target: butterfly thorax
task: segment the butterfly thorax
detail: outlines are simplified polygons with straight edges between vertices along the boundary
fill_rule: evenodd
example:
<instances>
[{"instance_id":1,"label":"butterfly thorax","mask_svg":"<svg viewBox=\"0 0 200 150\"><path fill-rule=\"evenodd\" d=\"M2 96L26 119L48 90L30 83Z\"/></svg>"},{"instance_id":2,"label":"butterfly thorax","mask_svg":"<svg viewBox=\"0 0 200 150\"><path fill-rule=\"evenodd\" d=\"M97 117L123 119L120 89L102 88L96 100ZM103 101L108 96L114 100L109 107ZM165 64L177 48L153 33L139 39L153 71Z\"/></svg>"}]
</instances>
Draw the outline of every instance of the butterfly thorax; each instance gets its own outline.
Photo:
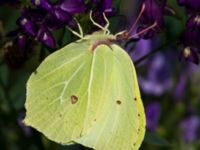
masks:
<instances>
[{"instance_id":1,"label":"butterfly thorax","mask_svg":"<svg viewBox=\"0 0 200 150\"><path fill-rule=\"evenodd\" d=\"M82 39L87 40L88 40L90 44L91 50L94 51L99 45L104 44L110 47L111 49L111 46L116 39L116 37L114 35L110 34L106 34L102 31L98 31L96 32L95 32L91 35L87 35Z\"/></svg>"}]
</instances>

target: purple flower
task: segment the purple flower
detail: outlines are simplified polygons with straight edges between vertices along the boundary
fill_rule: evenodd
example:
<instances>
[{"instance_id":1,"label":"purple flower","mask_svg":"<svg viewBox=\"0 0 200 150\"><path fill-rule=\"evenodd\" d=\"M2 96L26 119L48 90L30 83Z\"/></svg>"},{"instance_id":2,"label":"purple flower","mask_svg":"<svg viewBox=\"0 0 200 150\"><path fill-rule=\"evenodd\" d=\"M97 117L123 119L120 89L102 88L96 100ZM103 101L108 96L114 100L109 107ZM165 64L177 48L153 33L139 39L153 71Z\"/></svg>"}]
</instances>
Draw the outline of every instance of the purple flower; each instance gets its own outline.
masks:
<instances>
[{"instance_id":1,"label":"purple flower","mask_svg":"<svg viewBox=\"0 0 200 150\"><path fill-rule=\"evenodd\" d=\"M75 22L73 19L72 15L83 12L85 9L85 4L83 0L59 0L55 3L51 3L50 0L32 0L32 4L37 8L27 8L23 10L21 15L17 22L20 27L30 36L34 39L38 40L39 41L48 47L53 48L55 48L56 44L55 40L53 36L52 32L67 25L71 27L75 27Z\"/></svg>"},{"instance_id":2,"label":"purple flower","mask_svg":"<svg viewBox=\"0 0 200 150\"><path fill-rule=\"evenodd\" d=\"M21 16L17 21L17 22L23 30L29 34L29 35L34 36L36 35L37 31L37 27L33 21L31 20L26 16Z\"/></svg>"},{"instance_id":3,"label":"purple flower","mask_svg":"<svg viewBox=\"0 0 200 150\"><path fill-rule=\"evenodd\" d=\"M51 48L53 48L57 45L56 44L55 40L52 34L49 29L45 27L41 27L37 34L37 40Z\"/></svg>"},{"instance_id":4,"label":"purple flower","mask_svg":"<svg viewBox=\"0 0 200 150\"><path fill-rule=\"evenodd\" d=\"M133 61L135 61L142 57L151 51L152 47L151 44L152 46L152 41L150 40L146 40L142 39L140 40L136 43L136 47L133 49L135 50L133 50L128 47L127 49ZM145 62L146 62L148 61L144 61L142 64Z\"/></svg>"},{"instance_id":5,"label":"purple flower","mask_svg":"<svg viewBox=\"0 0 200 150\"><path fill-rule=\"evenodd\" d=\"M94 10L93 11L93 17L96 18L99 23L103 25L105 24L105 19L103 17L103 13L105 13L107 17L111 17L115 15L116 13L112 6L112 0L92 0L91 2L96 6Z\"/></svg>"},{"instance_id":6,"label":"purple flower","mask_svg":"<svg viewBox=\"0 0 200 150\"><path fill-rule=\"evenodd\" d=\"M11 32L11 36L17 36L14 41L7 43L5 47L4 59L8 66L13 69L18 69L22 67L28 59L32 56L33 52L33 41L30 40L27 35L22 34L18 32L12 33ZM18 35L15 35L16 34Z\"/></svg>"},{"instance_id":7,"label":"purple flower","mask_svg":"<svg viewBox=\"0 0 200 150\"><path fill-rule=\"evenodd\" d=\"M163 4L159 4L154 0L145 0L142 7L144 6L144 11L141 17L140 24L138 28L138 33L139 33L144 30L148 28L149 27L151 27L152 28L146 31L148 32L143 32L145 33L138 35L142 38L147 39L145 38L150 38L158 31L163 29L164 25L164 13L166 5L166 1L165 0L161 3Z\"/></svg>"},{"instance_id":8,"label":"purple flower","mask_svg":"<svg viewBox=\"0 0 200 150\"><path fill-rule=\"evenodd\" d=\"M170 66L167 62L167 58L163 55L162 54L158 54L152 59L154 60L149 61L148 68L148 69L145 76L139 76L139 83L142 90L143 91L147 94L155 95L156 96L160 96L164 93L171 88L172 84L172 80L170 72Z\"/></svg>"},{"instance_id":9,"label":"purple flower","mask_svg":"<svg viewBox=\"0 0 200 150\"><path fill-rule=\"evenodd\" d=\"M184 48L184 49L180 51L179 58L181 61L183 59L187 61L191 62L195 64L199 64L199 59L198 55L199 53L199 49L190 47L188 47Z\"/></svg>"},{"instance_id":10,"label":"purple flower","mask_svg":"<svg viewBox=\"0 0 200 150\"><path fill-rule=\"evenodd\" d=\"M199 41L200 43L200 33L199 35L200 27L200 16L198 15L194 15L192 16L188 19L186 27L187 27L187 30L185 34L184 35L183 40L185 41L183 41L185 44L190 46L191 45L195 47L200 48Z\"/></svg>"},{"instance_id":11,"label":"purple flower","mask_svg":"<svg viewBox=\"0 0 200 150\"><path fill-rule=\"evenodd\" d=\"M185 6L187 10L194 12L199 12L200 10L200 1L198 0L177 0L180 5Z\"/></svg>"},{"instance_id":12,"label":"purple flower","mask_svg":"<svg viewBox=\"0 0 200 150\"><path fill-rule=\"evenodd\" d=\"M194 15L190 17L187 22L187 29L185 33L184 32L181 38L181 43L182 43L184 48L181 51L179 55L180 61L183 57L186 61L194 62L192 63L198 64L199 62L198 53L199 55L200 49L200 44L199 46L200 40L200 16L198 15Z\"/></svg>"},{"instance_id":13,"label":"purple flower","mask_svg":"<svg viewBox=\"0 0 200 150\"><path fill-rule=\"evenodd\" d=\"M84 1L82 0L60 0L59 5L60 8L64 11L68 13L74 15L72 14L80 13L84 11L85 11L86 8L85 7Z\"/></svg>"},{"instance_id":14,"label":"purple flower","mask_svg":"<svg viewBox=\"0 0 200 150\"><path fill-rule=\"evenodd\" d=\"M200 121L199 117L195 116L192 116L187 118L181 122L180 127L182 131L183 132L181 132L183 140L188 143L192 142L193 141L197 138L197 131L199 127L200 123Z\"/></svg>"},{"instance_id":15,"label":"purple flower","mask_svg":"<svg viewBox=\"0 0 200 150\"><path fill-rule=\"evenodd\" d=\"M160 96L170 89L171 89L173 82L172 83L171 71L171 67L170 63L166 63L168 62L168 57L172 57L170 53L170 56L161 54L161 53L156 54L153 58L143 61L140 65L142 65L147 67L147 69L142 72L138 78L141 89L144 93L157 96ZM136 46L134 49L134 51L131 51L128 47L128 50L129 54L133 60L134 63L134 61L139 59L150 52L151 52L151 50L156 48L157 47L158 47L156 38L147 40L140 39L142 40L138 41Z\"/></svg>"},{"instance_id":16,"label":"purple flower","mask_svg":"<svg viewBox=\"0 0 200 150\"><path fill-rule=\"evenodd\" d=\"M73 19L71 15L68 13L64 11L59 8L55 8L49 13L47 23L48 27L52 30L55 30L62 27L66 25L70 25L71 27L73 20L71 19Z\"/></svg>"},{"instance_id":17,"label":"purple flower","mask_svg":"<svg viewBox=\"0 0 200 150\"><path fill-rule=\"evenodd\" d=\"M177 84L176 83L175 93L174 91L174 96L176 100L176 101L180 101L183 97L183 95L184 95L186 91L186 87L187 75L186 74L182 74Z\"/></svg>"},{"instance_id":18,"label":"purple flower","mask_svg":"<svg viewBox=\"0 0 200 150\"><path fill-rule=\"evenodd\" d=\"M103 12L107 12L112 11L112 0L93 0L93 3L96 3L99 10Z\"/></svg>"},{"instance_id":19,"label":"purple flower","mask_svg":"<svg viewBox=\"0 0 200 150\"><path fill-rule=\"evenodd\" d=\"M27 37L25 35L19 34L16 40L16 42L18 46L20 49L24 48L27 42L27 38L26 40Z\"/></svg>"},{"instance_id":20,"label":"purple flower","mask_svg":"<svg viewBox=\"0 0 200 150\"><path fill-rule=\"evenodd\" d=\"M157 129L158 123L160 116L161 111L160 108L160 104L156 102L151 102L153 103L148 104L145 108L147 123L147 128L151 131L155 131Z\"/></svg>"},{"instance_id":21,"label":"purple flower","mask_svg":"<svg viewBox=\"0 0 200 150\"><path fill-rule=\"evenodd\" d=\"M30 9L25 9L22 14L22 15L17 21L17 22L24 31L30 36L39 41L47 46L51 48L55 48L55 41L54 37L53 37L51 32L46 24L46 20L42 18L44 18L46 14L43 14L43 11L39 9L29 10ZM47 27L44 29L45 24Z\"/></svg>"},{"instance_id":22,"label":"purple flower","mask_svg":"<svg viewBox=\"0 0 200 150\"><path fill-rule=\"evenodd\" d=\"M188 19L187 24L186 26L187 30L184 34L182 40L185 45L189 46L200 47L199 45L200 39L200 16L198 15L194 15L192 16Z\"/></svg>"},{"instance_id":23,"label":"purple flower","mask_svg":"<svg viewBox=\"0 0 200 150\"><path fill-rule=\"evenodd\" d=\"M48 11L52 9L52 6L48 0L32 0L32 3L39 8L43 9Z\"/></svg>"}]
</instances>

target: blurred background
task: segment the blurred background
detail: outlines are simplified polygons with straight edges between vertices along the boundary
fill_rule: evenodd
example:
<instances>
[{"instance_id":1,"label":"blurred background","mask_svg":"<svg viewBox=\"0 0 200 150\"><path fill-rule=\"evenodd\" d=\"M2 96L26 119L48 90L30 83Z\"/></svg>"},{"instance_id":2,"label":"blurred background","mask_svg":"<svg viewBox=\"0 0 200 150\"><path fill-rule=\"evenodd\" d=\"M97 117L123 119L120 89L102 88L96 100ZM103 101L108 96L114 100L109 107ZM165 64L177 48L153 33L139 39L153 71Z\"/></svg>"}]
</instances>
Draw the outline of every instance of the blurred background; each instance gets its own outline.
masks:
<instances>
[{"instance_id":1,"label":"blurred background","mask_svg":"<svg viewBox=\"0 0 200 150\"><path fill-rule=\"evenodd\" d=\"M34 129L25 126L22 122L25 115L25 111L24 106L26 94L26 83L30 75L42 61L45 57L64 46L78 39L68 29L68 27L77 30L76 20L80 23L84 30L85 35L97 30L92 24L89 18L89 12L93 10L93 18L102 25L106 24L101 14L105 12L110 22L110 29L112 34L125 30L129 31L129 40L119 40L119 44L127 51L135 64L147 119L147 132L140 150L200 150L200 75L199 60L198 56L200 44L200 20L198 15L200 11L200 1L161 0L83 0L0 0L0 150L81 150L88 149L80 145L64 146L55 143L49 140ZM144 11L142 6L145 6Z\"/></svg>"}]
</instances>

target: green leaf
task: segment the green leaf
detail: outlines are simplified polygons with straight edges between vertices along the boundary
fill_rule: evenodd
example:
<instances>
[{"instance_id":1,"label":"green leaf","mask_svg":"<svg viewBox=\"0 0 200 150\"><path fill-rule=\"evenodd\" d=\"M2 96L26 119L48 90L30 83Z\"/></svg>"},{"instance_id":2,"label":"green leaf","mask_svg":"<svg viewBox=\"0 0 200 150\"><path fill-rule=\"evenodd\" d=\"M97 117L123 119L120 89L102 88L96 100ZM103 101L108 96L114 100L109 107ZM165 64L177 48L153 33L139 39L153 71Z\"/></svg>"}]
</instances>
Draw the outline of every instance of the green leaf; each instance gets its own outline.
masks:
<instances>
[{"instance_id":1,"label":"green leaf","mask_svg":"<svg viewBox=\"0 0 200 150\"><path fill-rule=\"evenodd\" d=\"M171 145L167 142L169 141L166 141L166 140L162 138L158 135L154 133L146 132L144 141L151 144L161 146L169 146Z\"/></svg>"},{"instance_id":2,"label":"green leaf","mask_svg":"<svg viewBox=\"0 0 200 150\"><path fill-rule=\"evenodd\" d=\"M35 128L52 140L56 142L69 145L75 143L81 144L87 147L99 150L138 150L144 137L145 129L145 116L140 94L135 70L131 60L126 52L117 45L113 44L108 45L100 44L113 37L112 35L105 35L101 33L96 33L87 37L84 39L71 44L47 57L38 68L36 72L32 74L27 84L26 114L25 123Z\"/></svg>"}]
</instances>

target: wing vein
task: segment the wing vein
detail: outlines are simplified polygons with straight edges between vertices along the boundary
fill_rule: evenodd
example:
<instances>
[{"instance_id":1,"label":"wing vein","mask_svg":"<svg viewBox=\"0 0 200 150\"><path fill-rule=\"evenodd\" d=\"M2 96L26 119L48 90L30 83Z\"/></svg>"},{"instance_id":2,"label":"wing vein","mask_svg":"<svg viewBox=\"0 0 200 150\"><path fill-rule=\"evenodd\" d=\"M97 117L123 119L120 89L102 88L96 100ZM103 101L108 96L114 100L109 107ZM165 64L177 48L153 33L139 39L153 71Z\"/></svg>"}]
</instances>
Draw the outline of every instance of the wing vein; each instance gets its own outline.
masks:
<instances>
[{"instance_id":1,"label":"wing vein","mask_svg":"<svg viewBox=\"0 0 200 150\"><path fill-rule=\"evenodd\" d=\"M79 72L83 67L85 65L85 61L72 75L69 79L64 82L64 87L61 93L60 100L61 103L63 103L64 99L64 95L65 91L67 88L69 84L72 80Z\"/></svg>"},{"instance_id":2,"label":"wing vein","mask_svg":"<svg viewBox=\"0 0 200 150\"><path fill-rule=\"evenodd\" d=\"M35 83L45 78L59 69L67 65L68 64L69 64L76 60L85 54L84 52L83 54L81 54L77 56L72 59L71 59L68 61L67 61L61 65L59 67L55 68L51 71L46 74L44 74L46 75L39 78L35 81L33 82ZM33 83L32 82L32 84L33 84Z\"/></svg>"},{"instance_id":3,"label":"wing vein","mask_svg":"<svg viewBox=\"0 0 200 150\"><path fill-rule=\"evenodd\" d=\"M88 96L87 101L86 112L84 122L84 126L88 123L86 122L87 120L87 118L89 111L88 111L90 106L91 96L91 89L93 77L94 71L94 66L95 62L96 50L93 54L91 66L90 74L89 77L88 88L87 92L88 90Z\"/></svg>"}]
</instances>

